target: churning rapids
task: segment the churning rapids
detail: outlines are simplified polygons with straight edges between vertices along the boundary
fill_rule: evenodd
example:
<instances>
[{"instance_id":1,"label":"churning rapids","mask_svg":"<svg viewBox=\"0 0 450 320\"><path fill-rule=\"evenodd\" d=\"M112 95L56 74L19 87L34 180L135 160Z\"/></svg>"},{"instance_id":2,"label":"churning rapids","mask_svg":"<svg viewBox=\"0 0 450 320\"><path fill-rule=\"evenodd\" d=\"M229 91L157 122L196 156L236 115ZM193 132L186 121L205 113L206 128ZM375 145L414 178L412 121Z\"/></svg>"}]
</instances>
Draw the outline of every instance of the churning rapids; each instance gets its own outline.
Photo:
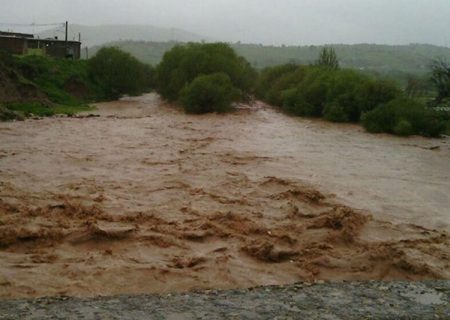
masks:
<instances>
[{"instance_id":1,"label":"churning rapids","mask_svg":"<svg viewBox=\"0 0 450 320\"><path fill-rule=\"evenodd\" d=\"M59 118L0 124L0 297L7 298L61 295L86 296L143 293L163 293L199 289L219 289L290 283L301 280L333 280L450 279L450 139L398 138L385 135L370 135L355 125L337 125L315 120L290 118L259 102L241 106L238 111L227 115L190 116L163 102L154 93L140 97L99 104L96 113L101 117Z\"/></svg>"}]
</instances>

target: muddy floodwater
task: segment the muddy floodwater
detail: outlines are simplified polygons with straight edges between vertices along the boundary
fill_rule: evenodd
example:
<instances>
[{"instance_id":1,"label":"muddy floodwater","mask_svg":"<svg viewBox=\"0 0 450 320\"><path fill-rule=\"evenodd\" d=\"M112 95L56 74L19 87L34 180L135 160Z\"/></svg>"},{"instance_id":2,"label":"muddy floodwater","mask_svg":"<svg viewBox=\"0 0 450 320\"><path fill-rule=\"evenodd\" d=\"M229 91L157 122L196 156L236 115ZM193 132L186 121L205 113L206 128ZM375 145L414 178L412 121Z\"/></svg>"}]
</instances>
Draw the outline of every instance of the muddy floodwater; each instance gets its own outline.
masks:
<instances>
[{"instance_id":1,"label":"muddy floodwater","mask_svg":"<svg viewBox=\"0 0 450 320\"><path fill-rule=\"evenodd\" d=\"M120 294L177 292L196 289L220 289L291 283L300 280L393 280L450 279L450 139L401 138L385 135L369 135L356 125L337 125L315 120L290 118L259 102L241 106L234 114L190 116L163 102L154 94L97 105L97 117L59 118L0 124L0 297L6 298L60 295L88 296Z\"/></svg>"}]
</instances>

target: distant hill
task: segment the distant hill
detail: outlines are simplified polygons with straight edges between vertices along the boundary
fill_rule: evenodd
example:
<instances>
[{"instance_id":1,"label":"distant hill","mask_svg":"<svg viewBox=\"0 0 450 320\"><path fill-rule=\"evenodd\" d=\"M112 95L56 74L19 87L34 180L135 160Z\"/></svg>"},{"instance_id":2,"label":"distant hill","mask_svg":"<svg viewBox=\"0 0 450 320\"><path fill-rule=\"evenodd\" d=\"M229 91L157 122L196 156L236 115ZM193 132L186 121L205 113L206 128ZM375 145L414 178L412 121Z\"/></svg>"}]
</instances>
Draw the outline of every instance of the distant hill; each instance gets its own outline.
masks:
<instances>
[{"instance_id":1,"label":"distant hill","mask_svg":"<svg viewBox=\"0 0 450 320\"><path fill-rule=\"evenodd\" d=\"M450 61L450 48L423 44L400 45L396 46L367 44L359 44L355 45L332 45L336 50L341 66L390 77L397 80L403 80L409 75L423 76L428 73L431 60L441 57ZM236 43L230 45L236 50L238 54L243 56L255 67L259 69L269 66L287 63L308 64L313 63L317 58L323 46L268 46ZM132 54L142 61L154 65L160 62L165 52L177 44L176 42L117 41L105 44L109 46L117 46ZM94 54L100 47L95 47L90 50L90 55Z\"/></svg>"},{"instance_id":2,"label":"distant hill","mask_svg":"<svg viewBox=\"0 0 450 320\"><path fill-rule=\"evenodd\" d=\"M91 26L72 24L69 27L68 36L69 40L77 40L80 32L83 45L89 47L95 46L114 41L128 40L141 41L154 41L158 42L173 41L190 42L188 41L199 42L205 40L211 40L206 37L189 32L184 30L172 28L162 28L149 25L109 25ZM55 29L48 30L38 34L39 37L46 38L58 36L61 40L65 37L64 33L64 29L60 27Z\"/></svg>"},{"instance_id":3,"label":"distant hill","mask_svg":"<svg viewBox=\"0 0 450 320\"><path fill-rule=\"evenodd\" d=\"M78 34L81 33L83 47L89 47L89 55L91 56L102 46L117 46L129 52L142 61L154 65L160 62L165 52L169 50L178 43L206 41L210 42L214 40L182 29L164 28L147 25L111 25L89 26L73 24L69 26L69 40L78 39ZM331 45L335 48L342 66L403 80L410 74L421 76L426 75L431 60L440 57L450 60L450 48L421 44L401 45L397 46L366 44L359 44L355 45ZM308 64L314 62L323 46L266 46L255 44L246 44L236 43L231 45L238 53L243 56L255 67L259 69L269 66L288 63ZM64 30L60 28L38 34L42 38L58 36L60 38L64 38Z\"/></svg>"}]
</instances>

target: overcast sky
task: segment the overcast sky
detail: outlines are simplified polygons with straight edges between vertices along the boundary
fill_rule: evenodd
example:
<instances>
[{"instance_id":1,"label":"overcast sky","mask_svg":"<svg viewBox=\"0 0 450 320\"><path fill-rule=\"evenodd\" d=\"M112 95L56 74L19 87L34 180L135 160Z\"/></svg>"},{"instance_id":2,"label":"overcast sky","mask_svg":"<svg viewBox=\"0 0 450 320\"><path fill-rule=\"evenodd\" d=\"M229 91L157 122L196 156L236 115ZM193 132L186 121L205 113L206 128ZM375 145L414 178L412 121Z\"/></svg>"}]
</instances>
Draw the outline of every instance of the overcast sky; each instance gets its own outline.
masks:
<instances>
[{"instance_id":1,"label":"overcast sky","mask_svg":"<svg viewBox=\"0 0 450 320\"><path fill-rule=\"evenodd\" d=\"M422 43L450 46L450 0L0 0L0 30L7 23L48 23L68 20L73 23L93 25L106 24L150 24L155 26L180 28L222 41L237 41L270 44L369 43L397 44Z\"/></svg>"}]
</instances>

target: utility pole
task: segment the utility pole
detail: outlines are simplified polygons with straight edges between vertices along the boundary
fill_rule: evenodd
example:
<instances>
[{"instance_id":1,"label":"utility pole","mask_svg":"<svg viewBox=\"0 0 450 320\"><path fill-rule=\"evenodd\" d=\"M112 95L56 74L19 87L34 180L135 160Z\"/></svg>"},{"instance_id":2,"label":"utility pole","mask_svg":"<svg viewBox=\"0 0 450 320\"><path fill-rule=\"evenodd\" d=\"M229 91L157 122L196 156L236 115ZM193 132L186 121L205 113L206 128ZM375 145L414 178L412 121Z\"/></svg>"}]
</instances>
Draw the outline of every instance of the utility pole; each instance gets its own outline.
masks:
<instances>
[{"instance_id":1,"label":"utility pole","mask_svg":"<svg viewBox=\"0 0 450 320\"><path fill-rule=\"evenodd\" d=\"M85 47L86 55L86 60L90 59L89 58L88 47Z\"/></svg>"},{"instance_id":2,"label":"utility pole","mask_svg":"<svg viewBox=\"0 0 450 320\"><path fill-rule=\"evenodd\" d=\"M65 24L65 41L67 44L68 38L68 21L66 21Z\"/></svg>"},{"instance_id":3,"label":"utility pole","mask_svg":"<svg viewBox=\"0 0 450 320\"><path fill-rule=\"evenodd\" d=\"M68 21L66 21L65 24L65 55L67 58L68 52Z\"/></svg>"}]
</instances>

